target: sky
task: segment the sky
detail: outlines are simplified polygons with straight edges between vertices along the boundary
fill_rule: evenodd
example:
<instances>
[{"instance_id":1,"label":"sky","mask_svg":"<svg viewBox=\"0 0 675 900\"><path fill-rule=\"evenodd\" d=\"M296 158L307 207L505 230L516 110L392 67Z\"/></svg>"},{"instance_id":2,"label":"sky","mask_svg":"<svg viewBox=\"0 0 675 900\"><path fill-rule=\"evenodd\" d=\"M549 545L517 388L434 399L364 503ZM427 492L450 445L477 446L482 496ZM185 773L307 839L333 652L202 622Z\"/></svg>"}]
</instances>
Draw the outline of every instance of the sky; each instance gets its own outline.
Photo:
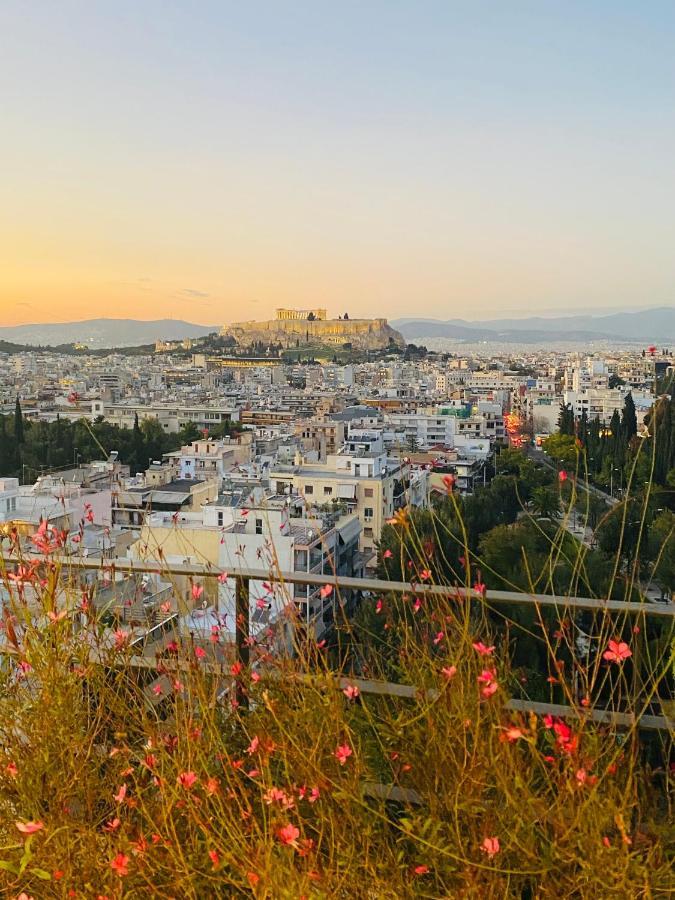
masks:
<instances>
[{"instance_id":1,"label":"sky","mask_svg":"<svg viewBox=\"0 0 675 900\"><path fill-rule=\"evenodd\" d=\"M176 318L207 324L270 317L277 306L326 307L333 315L480 319L505 314L596 312L670 305L675 302L675 107L675 3L415 0L189 2L108 0L3 0L0 4L0 325L107 317Z\"/></svg>"}]
</instances>

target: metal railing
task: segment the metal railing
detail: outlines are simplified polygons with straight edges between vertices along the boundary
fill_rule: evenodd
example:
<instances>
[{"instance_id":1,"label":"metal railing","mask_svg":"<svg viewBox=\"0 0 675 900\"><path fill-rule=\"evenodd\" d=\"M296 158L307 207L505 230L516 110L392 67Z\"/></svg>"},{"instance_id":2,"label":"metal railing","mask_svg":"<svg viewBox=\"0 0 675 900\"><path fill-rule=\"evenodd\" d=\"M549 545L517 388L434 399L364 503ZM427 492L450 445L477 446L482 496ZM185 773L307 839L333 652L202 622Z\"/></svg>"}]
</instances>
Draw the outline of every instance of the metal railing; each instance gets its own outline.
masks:
<instances>
[{"instance_id":1,"label":"metal railing","mask_svg":"<svg viewBox=\"0 0 675 900\"><path fill-rule=\"evenodd\" d=\"M478 591L468 588L335 575L298 572L278 572L262 569L238 568L227 570L227 576L235 581L235 657L246 667L250 661L250 617L249 589L251 580L273 584L306 585L314 587L331 585L336 595L340 590L367 591L373 594L404 594L412 592L419 596L453 596L463 600L473 600L489 607L514 604L536 608L552 608L560 612L586 610L598 613L642 616L675 622L675 604L611 600L494 590ZM69 555L49 559L67 569L100 570L111 576L115 574L160 574L207 579L222 576L223 570L209 564L169 564L164 561L147 562L117 558L110 560L91 560ZM598 722L651 730L675 731L675 719L665 716L629 713L600 709L577 709L571 706L511 698L505 705L511 710L546 715L584 717ZM335 688L342 688L348 683L357 685L362 693L413 699L423 695L432 701L438 697L438 691L420 689L415 686L381 681L336 677ZM135 656L125 660L124 665L146 669L157 667L157 662L144 657ZM190 665L187 661L163 659L161 665L167 670L179 670ZM203 672L223 675L223 668L220 664L203 662ZM0 557L5 567L16 566L22 561L11 555ZM299 674L294 676L300 680L310 680L315 676ZM44 559L36 554L30 554L31 559Z\"/></svg>"}]
</instances>

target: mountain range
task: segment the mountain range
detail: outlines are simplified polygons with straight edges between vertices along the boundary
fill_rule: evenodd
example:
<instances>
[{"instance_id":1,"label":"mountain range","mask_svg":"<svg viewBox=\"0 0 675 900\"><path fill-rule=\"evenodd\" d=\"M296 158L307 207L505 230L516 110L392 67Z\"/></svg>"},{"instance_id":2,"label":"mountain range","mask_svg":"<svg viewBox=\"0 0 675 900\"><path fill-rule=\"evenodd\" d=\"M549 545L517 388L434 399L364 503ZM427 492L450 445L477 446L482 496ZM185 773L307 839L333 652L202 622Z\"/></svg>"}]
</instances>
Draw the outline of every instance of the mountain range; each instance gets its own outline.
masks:
<instances>
[{"instance_id":1,"label":"mountain range","mask_svg":"<svg viewBox=\"0 0 675 900\"><path fill-rule=\"evenodd\" d=\"M99 318L90 320L67 323L34 324L0 327L0 339L11 343L35 346L55 346L77 343L85 344L93 349L124 347L153 343L157 340L169 341L200 337L219 330L219 326L203 326L180 320L168 319L145 321L126 319Z\"/></svg>"},{"instance_id":2,"label":"mountain range","mask_svg":"<svg viewBox=\"0 0 675 900\"><path fill-rule=\"evenodd\" d=\"M660 346L665 342L675 341L675 307L660 307L647 310L598 316L588 315L561 316L548 318L542 317L510 318L476 321L457 319L444 320L421 318L403 318L391 321L390 325L401 333L409 343L429 338L444 338L468 342L481 341L529 343L545 343L555 341L586 342L597 341L640 342L656 343Z\"/></svg>"},{"instance_id":3,"label":"mountain range","mask_svg":"<svg viewBox=\"0 0 675 900\"><path fill-rule=\"evenodd\" d=\"M663 343L675 342L675 307L660 307L647 310L606 315L583 315L492 319L481 321L459 319L405 318L390 321L390 325L402 334L408 342L417 342L434 337L469 342L485 341L515 343L545 343L565 341L581 343L599 341ZM171 341L200 337L218 331L220 326L199 325L181 320L165 319L146 321L131 319L98 318L90 320L66 323L31 324L0 327L0 341L32 346L53 346L82 343L93 349L134 346L153 343L157 340Z\"/></svg>"}]
</instances>

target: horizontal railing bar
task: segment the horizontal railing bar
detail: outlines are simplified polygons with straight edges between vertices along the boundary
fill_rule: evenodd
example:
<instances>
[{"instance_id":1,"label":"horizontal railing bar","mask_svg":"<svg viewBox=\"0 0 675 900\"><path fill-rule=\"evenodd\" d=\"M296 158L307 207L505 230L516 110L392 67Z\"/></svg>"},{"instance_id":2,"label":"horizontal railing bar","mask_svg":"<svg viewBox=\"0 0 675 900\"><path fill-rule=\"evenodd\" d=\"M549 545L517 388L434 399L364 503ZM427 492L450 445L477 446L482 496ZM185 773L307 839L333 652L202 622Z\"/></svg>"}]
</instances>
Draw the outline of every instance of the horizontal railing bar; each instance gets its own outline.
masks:
<instances>
[{"instance_id":1,"label":"horizontal railing bar","mask_svg":"<svg viewBox=\"0 0 675 900\"><path fill-rule=\"evenodd\" d=\"M374 593L414 593L419 596L456 596L460 599L470 598L496 604L510 603L568 609L580 609L642 615L660 618L675 619L675 603L656 604L582 597L557 597L553 595L511 591L487 590L484 594L470 588L399 582L377 579L293 572L275 572L261 569L237 568L222 570L211 565L195 564L164 564L160 561L151 563L117 558L110 560L95 560L67 557L50 558L61 565L88 570L102 570L110 573L149 574L167 574L206 578L217 577L226 571L229 578L267 582L271 584L294 584L318 586L330 585L336 589L355 590L367 590ZM7 565L16 565L21 563L16 557L5 555L0 558ZM45 558L31 553L24 558L33 560Z\"/></svg>"}]
</instances>

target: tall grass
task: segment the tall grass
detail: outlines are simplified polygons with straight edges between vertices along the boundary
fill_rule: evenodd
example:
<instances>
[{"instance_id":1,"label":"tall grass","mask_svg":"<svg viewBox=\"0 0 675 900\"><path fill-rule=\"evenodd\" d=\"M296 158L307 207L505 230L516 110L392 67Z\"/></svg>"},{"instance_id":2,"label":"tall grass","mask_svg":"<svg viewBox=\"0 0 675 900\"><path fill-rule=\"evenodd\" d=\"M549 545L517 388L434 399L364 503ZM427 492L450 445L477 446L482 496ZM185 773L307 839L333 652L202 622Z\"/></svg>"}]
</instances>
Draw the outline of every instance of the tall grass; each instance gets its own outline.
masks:
<instances>
[{"instance_id":1,"label":"tall grass","mask_svg":"<svg viewBox=\"0 0 675 900\"><path fill-rule=\"evenodd\" d=\"M675 892L671 732L650 738L636 728L597 723L591 716L596 706L636 713L659 712L659 697L673 664L671 642L650 645L648 618L599 616L583 625L594 650L579 652L580 623L561 604L556 616L537 611L525 623L507 607L497 611L479 589L471 600L449 583L442 595L425 595L414 585L430 581L430 559L410 517L401 515L396 523L413 564L407 594L367 597L354 619L339 618L335 638L325 646L308 638L299 626L294 656L280 660L263 641L252 647L250 668L213 671L187 641L166 664L162 704L150 703L125 638L105 641L105 627L92 612L83 627L72 627L83 596L54 547L18 581L3 573L10 600L3 624L6 651L0 686L0 888L4 897L139 897L397 898L406 897L660 897ZM567 719L508 711L508 699L529 696L528 668L517 656L518 640L536 641L552 698L572 708ZM419 688L412 699L371 693L357 687L361 678L395 681ZM469 552L459 583L470 586L485 577ZM551 554L568 550L553 540ZM391 785L404 791L385 799Z\"/></svg>"}]
</instances>

